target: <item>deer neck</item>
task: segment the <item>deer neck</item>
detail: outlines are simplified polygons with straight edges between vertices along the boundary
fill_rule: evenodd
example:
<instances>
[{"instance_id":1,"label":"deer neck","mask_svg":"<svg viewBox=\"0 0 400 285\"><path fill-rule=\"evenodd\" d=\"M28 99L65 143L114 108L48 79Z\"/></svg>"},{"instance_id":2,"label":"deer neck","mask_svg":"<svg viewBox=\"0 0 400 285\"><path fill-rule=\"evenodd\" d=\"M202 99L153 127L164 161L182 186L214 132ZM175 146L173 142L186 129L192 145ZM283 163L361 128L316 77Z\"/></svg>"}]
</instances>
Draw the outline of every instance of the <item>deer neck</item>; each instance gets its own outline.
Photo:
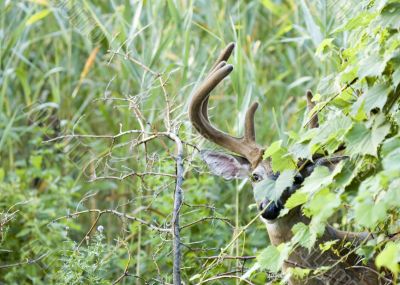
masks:
<instances>
[{"instance_id":1,"label":"deer neck","mask_svg":"<svg viewBox=\"0 0 400 285\"><path fill-rule=\"evenodd\" d=\"M266 225L267 230L271 243L276 246L282 243L289 242L293 235L292 231L292 227L296 224L301 222L308 225L311 220L303 215L302 215L300 207L296 207L298 208L293 209L286 215L276 220L272 221L263 220Z\"/></svg>"}]
</instances>

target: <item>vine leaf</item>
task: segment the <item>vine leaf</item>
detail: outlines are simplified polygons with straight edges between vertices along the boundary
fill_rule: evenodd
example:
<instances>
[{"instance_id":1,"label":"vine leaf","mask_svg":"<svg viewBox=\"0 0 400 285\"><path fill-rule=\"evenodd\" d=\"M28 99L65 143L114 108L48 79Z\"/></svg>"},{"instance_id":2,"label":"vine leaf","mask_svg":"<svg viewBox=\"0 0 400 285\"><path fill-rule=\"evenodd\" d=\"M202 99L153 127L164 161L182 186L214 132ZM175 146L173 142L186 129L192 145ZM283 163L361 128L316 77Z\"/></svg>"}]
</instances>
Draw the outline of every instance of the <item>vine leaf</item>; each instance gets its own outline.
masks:
<instances>
[{"instance_id":1,"label":"vine leaf","mask_svg":"<svg viewBox=\"0 0 400 285\"><path fill-rule=\"evenodd\" d=\"M257 261L259 264L261 269L266 269L271 272L278 272L282 266L284 262L288 257L291 249L291 245L283 243L276 247L272 245L270 245L262 251L260 253L257 257Z\"/></svg>"},{"instance_id":2,"label":"vine leaf","mask_svg":"<svg viewBox=\"0 0 400 285\"><path fill-rule=\"evenodd\" d=\"M390 130L390 125L386 123L385 119L383 115L378 115L375 119L372 128L368 128L366 124L360 123L355 123L347 134L345 138L347 149L347 153L353 157L358 154L364 155L368 154L377 157L377 149L381 142L383 141Z\"/></svg>"},{"instance_id":3,"label":"vine leaf","mask_svg":"<svg viewBox=\"0 0 400 285\"><path fill-rule=\"evenodd\" d=\"M371 114L370 113L372 109L379 108L381 111L387 100L388 95L391 89L389 85L384 83L380 83L375 85L371 88L366 91L362 96L360 96L354 106L363 106L364 109L367 114ZM355 111L352 113L356 113L356 110L352 110ZM364 102L364 104L361 103Z\"/></svg>"},{"instance_id":4,"label":"vine leaf","mask_svg":"<svg viewBox=\"0 0 400 285\"><path fill-rule=\"evenodd\" d=\"M275 172L281 172L288 169L290 170L296 168L296 165L293 158L289 152L288 151L286 147L282 146L282 141L281 140L275 142L271 144L264 154L263 159L267 159L267 158L271 157L272 170Z\"/></svg>"},{"instance_id":5,"label":"vine leaf","mask_svg":"<svg viewBox=\"0 0 400 285\"><path fill-rule=\"evenodd\" d=\"M383 251L379 253L375 261L378 268L385 267L392 271L395 276L394 280L396 280L398 274L400 270L399 262L400 260L400 244L392 242L388 242L390 243L387 243Z\"/></svg>"}]
</instances>

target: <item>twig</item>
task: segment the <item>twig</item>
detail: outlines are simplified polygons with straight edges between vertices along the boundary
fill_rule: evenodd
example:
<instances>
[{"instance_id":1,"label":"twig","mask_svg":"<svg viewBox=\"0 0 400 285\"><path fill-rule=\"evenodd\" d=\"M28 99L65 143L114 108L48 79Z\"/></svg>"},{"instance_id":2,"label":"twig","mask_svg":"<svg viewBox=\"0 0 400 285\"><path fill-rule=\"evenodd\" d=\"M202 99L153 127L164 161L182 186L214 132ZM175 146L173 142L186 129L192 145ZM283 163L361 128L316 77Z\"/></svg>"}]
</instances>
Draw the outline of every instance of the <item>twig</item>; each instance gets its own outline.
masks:
<instances>
[{"instance_id":1,"label":"twig","mask_svg":"<svg viewBox=\"0 0 400 285\"><path fill-rule=\"evenodd\" d=\"M180 234L179 215L183 199L183 192L182 187L184 170L183 165L183 145L179 137L173 133L169 133L167 136L172 140L174 140L177 146L176 167L176 184L174 196L174 204L172 221L173 237L173 283L176 285L181 285L181 273L180 269L181 265L181 248Z\"/></svg>"},{"instance_id":2,"label":"twig","mask_svg":"<svg viewBox=\"0 0 400 285\"><path fill-rule=\"evenodd\" d=\"M204 217L197 220L187 224L181 227L181 230L185 228L189 227L201 222L208 220L219 220L224 222L229 225L229 226L233 228L235 226L233 226L228 218L210 217Z\"/></svg>"},{"instance_id":3,"label":"twig","mask_svg":"<svg viewBox=\"0 0 400 285\"><path fill-rule=\"evenodd\" d=\"M128 260L126 265L124 269L124 271L121 276L116 279L112 284L114 285L118 283L124 278L129 275L128 270L131 260L131 254L127 245L126 243L125 245L127 249L128 256Z\"/></svg>"},{"instance_id":4,"label":"twig","mask_svg":"<svg viewBox=\"0 0 400 285\"><path fill-rule=\"evenodd\" d=\"M361 265L359 266L355 265L347 268L346 269L356 268L365 269L370 271L378 275L378 276L391 284L392 282L392 280L384 276L380 273L372 268L367 266L361 266Z\"/></svg>"},{"instance_id":5,"label":"twig","mask_svg":"<svg viewBox=\"0 0 400 285\"><path fill-rule=\"evenodd\" d=\"M160 76L160 73L156 72L152 70L148 67L139 61L132 57L128 54L124 54L120 52L112 50L108 50L107 52L111 53L114 55L119 55L124 57L134 63L138 65L145 70L155 76L158 77Z\"/></svg>"},{"instance_id":6,"label":"twig","mask_svg":"<svg viewBox=\"0 0 400 285\"><path fill-rule=\"evenodd\" d=\"M204 280L198 283L198 284L202 284L207 283L211 281L213 281L226 278L230 278L239 279L239 280L244 282L248 284L254 285L255 284L249 281L250 280L243 279L239 276L233 275L221 275L219 276L211 277L211 278Z\"/></svg>"},{"instance_id":7,"label":"twig","mask_svg":"<svg viewBox=\"0 0 400 285\"><path fill-rule=\"evenodd\" d=\"M146 221L136 217L110 209L103 210L97 209L88 209L90 210L85 210L73 213L66 216L60 217L52 221L54 222L59 221L59 220L73 217L88 213L96 213L100 216L106 213L112 214L120 218L124 218L129 220L138 222L144 225L145 225L151 229L154 230L161 232L165 232L170 233L172 229L158 227ZM90 228L94 228L93 226Z\"/></svg>"},{"instance_id":8,"label":"twig","mask_svg":"<svg viewBox=\"0 0 400 285\"><path fill-rule=\"evenodd\" d=\"M122 136L129 134L135 133L136 134L141 134L144 132L140 130L129 130L127 131L121 132L115 135L80 135L72 134L60 136L43 141L43 143L47 143L67 138L102 138L115 139Z\"/></svg>"},{"instance_id":9,"label":"twig","mask_svg":"<svg viewBox=\"0 0 400 285\"><path fill-rule=\"evenodd\" d=\"M219 255L218 256L200 257L202 259L208 259L206 260L214 259L231 260L251 260L256 258L256 256L237 256L221 255L223 256Z\"/></svg>"},{"instance_id":10,"label":"twig","mask_svg":"<svg viewBox=\"0 0 400 285\"><path fill-rule=\"evenodd\" d=\"M251 225L257 220L259 219L259 218L264 212L272 202L270 202L264 209L264 211L260 211L250 222L243 227L242 226L241 230L236 233L228 244L223 248L222 248L220 253L219 256L223 256L223 255L235 242L247 229ZM214 259L208 266L204 272L202 277L201 277L199 285L200 284L202 283L207 280L203 280L204 277L215 263L218 262L219 259Z\"/></svg>"},{"instance_id":11,"label":"twig","mask_svg":"<svg viewBox=\"0 0 400 285\"><path fill-rule=\"evenodd\" d=\"M134 176L140 177L149 176L161 176L174 178L177 176L173 174L163 173L153 172L149 172L139 173L134 171L127 174L119 176L105 176L95 177L91 179L90 178L90 182L107 179L114 180L120 180L120 181L124 180L129 177Z\"/></svg>"},{"instance_id":12,"label":"twig","mask_svg":"<svg viewBox=\"0 0 400 285\"><path fill-rule=\"evenodd\" d=\"M48 255L49 254L48 252L36 258L31 260L29 258L28 260L16 263L1 265L0 264L0 269L4 269L13 267L18 266L29 264L31 264L35 263L39 261Z\"/></svg>"},{"instance_id":13,"label":"twig","mask_svg":"<svg viewBox=\"0 0 400 285\"><path fill-rule=\"evenodd\" d=\"M171 129L171 121L170 117L171 113L170 109L170 103L167 92L165 88L165 83L167 82L163 82L163 81L160 75L159 79L161 87L163 92L166 105L166 118L165 120L166 128L169 132Z\"/></svg>"}]
</instances>

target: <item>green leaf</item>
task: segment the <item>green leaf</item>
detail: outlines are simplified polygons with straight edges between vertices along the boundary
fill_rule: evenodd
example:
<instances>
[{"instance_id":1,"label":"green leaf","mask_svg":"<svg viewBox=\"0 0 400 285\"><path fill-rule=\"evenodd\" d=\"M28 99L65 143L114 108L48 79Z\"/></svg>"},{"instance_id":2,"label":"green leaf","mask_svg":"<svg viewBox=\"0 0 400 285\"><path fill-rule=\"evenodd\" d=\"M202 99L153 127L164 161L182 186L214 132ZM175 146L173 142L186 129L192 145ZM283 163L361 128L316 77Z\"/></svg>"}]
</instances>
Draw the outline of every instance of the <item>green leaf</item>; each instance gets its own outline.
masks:
<instances>
[{"instance_id":1,"label":"green leaf","mask_svg":"<svg viewBox=\"0 0 400 285\"><path fill-rule=\"evenodd\" d=\"M335 194L330 192L329 189L325 189L320 191L311 197L309 201L304 207L304 213L308 216L315 216L322 221L324 221L328 218L333 214L335 209L340 206L340 197Z\"/></svg>"},{"instance_id":2,"label":"green leaf","mask_svg":"<svg viewBox=\"0 0 400 285\"><path fill-rule=\"evenodd\" d=\"M321 252L325 252L331 249L333 245L337 244L339 240L332 240L330 241L329 241L319 244L319 249L320 247Z\"/></svg>"},{"instance_id":3,"label":"green leaf","mask_svg":"<svg viewBox=\"0 0 400 285\"><path fill-rule=\"evenodd\" d=\"M282 140L281 140L273 142L273 143L268 147L264 153L263 159L265 159L272 156L274 154L278 152L281 148Z\"/></svg>"},{"instance_id":4,"label":"green leaf","mask_svg":"<svg viewBox=\"0 0 400 285\"><path fill-rule=\"evenodd\" d=\"M397 135L397 136L387 139L383 144L380 152L383 157L387 156L393 151L399 148L400 148L400 135Z\"/></svg>"},{"instance_id":5,"label":"green leaf","mask_svg":"<svg viewBox=\"0 0 400 285\"><path fill-rule=\"evenodd\" d=\"M304 193L314 193L321 189L325 188L328 185L333 182L333 178L328 168L324 166L319 166L314 169L314 170L310 176L306 178L304 182L303 183L303 187L296 191L300 191Z\"/></svg>"},{"instance_id":6,"label":"green leaf","mask_svg":"<svg viewBox=\"0 0 400 285\"><path fill-rule=\"evenodd\" d=\"M276 182L275 186L274 193L271 197L273 201L277 201L282 195L283 191L289 187L291 187L294 181L295 171L291 170L284 170L279 176Z\"/></svg>"},{"instance_id":7,"label":"green leaf","mask_svg":"<svg viewBox=\"0 0 400 285\"><path fill-rule=\"evenodd\" d=\"M344 188L348 186L358 174L358 171L362 164L363 160L353 161L348 159L344 161L344 163L343 167L340 172L339 172L334 176L335 184L339 188Z\"/></svg>"},{"instance_id":8,"label":"green leaf","mask_svg":"<svg viewBox=\"0 0 400 285\"><path fill-rule=\"evenodd\" d=\"M261 252L257 257L257 261L260 265L260 269L265 269L271 272L278 272L281 268L283 264L284 260L286 260L289 255L291 248L289 244L285 244L283 243L276 247L272 245L270 245L262 251Z\"/></svg>"},{"instance_id":9,"label":"green leaf","mask_svg":"<svg viewBox=\"0 0 400 285\"><path fill-rule=\"evenodd\" d=\"M372 54L360 60L358 74L359 78L361 79L368 76L380 76L383 72L386 66L386 60L383 58L375 54Z\"/></svg>"},{"instance_id":10,"label":"green leaf","mask_svg":"<svg viewBox=\"0 0 400 285\"><path fill-rule=\"evenodd\" d=\"M358 15L352 18L346 23L341 27L337 28L339 29L334 30L335 33L340 32L357 29L357 28L361 28L365 27L376 17L377 13L372 13L368 11L363 11L356 14Z\"/></svg>"},{"instance_id":11,"label":"green leaf","mask_svg":"<svg viewBox=\"0 0 400 285\"><path fill-rule=\"evenodd\" d=\"M285 208L290 209L292 209L307 202L309 195L309 193L305 193L301 191L297 191L289 197L285 204Z\"/></svg>"},{"instance_id":12,"label":"green leaf","mask_svg":"<svg viewBox=\"0 0 400 285\"><path fill-rule=\"evenodd\" d=\"M293 276L296 280L302 280L304 279L310 274L311 270L311 269L306 268L294 267L290 267L289 266L288 271L292 277Z\"/></svg>"},{"instance_id":13,"label":"green leaf","mask_svg":"<svg viewBox=\"0 0 400 285\"><path fill-rule=\"evenodd\" d=\"M395 29L399 29L400 27L400 3L393 2L395 3L390 3L383 8L381 12L380 23L382 25L385 27L389 27Z\"/></svg>"},{"instance_id":14,"label":"green leaf","mask_svg":"<svg viewBox=\"0 0 400 285\"><path fill-rule=\"evenodd\" d=\"M400 270L400 264L399 266L400 258L400 244L391 241L386 244L384 250L378 254L375 261L376 265L378 268L385 267L389 269L395 276L394 280L396 280L398 274Z\"/></svg>"},{"instance_id":15,"label":"green leaf","mask_svg":"<svg viewBox=\"0 0 400 285\"><path fill-rule=\"evenodd\" d=\"M327 52L327 50L331 49L333 46L333 42L334 38L327 38L322 41L316 49L316 54L320 57Z\"/></svg>"},{"instance_id":16,"label":"green leaf","mask_svg":"<svg viewBox=\"0 0 400 285\"><path fill-rule=\"evenodd\" d=\"M311 141L310 145L324 145L330 142L326 149L330 152L336 150L339 144L344 141L345 135L352 125L352 122L350 118L341 114L330 118L319 127L319 131ZM332 144L333 139L337 143Z\"/></svg>"},{"instance_id":17,"label":"green leaf","mask_svg":"<svg viewBox=\"0 0 400 285\"><path fill-rule=\"evenodd\" d=\"M382 163L383 167L385 170L396 171L400 171L400 148L398 148L390 153L385 157L383 158Z\"/></svg>"},{"instance_id":18,"label":"green leaf","mask_svg":"<svg viewBox=\"0 0 400 285\"><path fill-rule=\"evenodd\" d=\"M30 161L34 168L35 167L37 169L41 169L43 157L39 155L33 155L30 157Z\"/></svg>"},{"instance_id":19,"label":"green leaf","mask_svg":"<svg viewBox=\"0 0 400 285\"><path fill-rule=\"evenodd\" d=\"M384 202L385 202L388 208L399 209L400 207L400 198L399 200L400 194L400 178L399 178L397 179L396 179L390 183L389 188L386 193L384 198Z\"/></svg>"},{"instance_id":20,"label":"green leaf","mask_svg":"<svg viewBox=\"0 0 400 285\"><path fill-rule=\"evenodd\" d=\"M388 95L391 89L390 86L385 83L380 83L375 85L363 94L363 95L359 97L357 101L361 102L365 102L363 106L366 113L368 114L374 109L378 107L381 111L387 100ZM362 105L358 103L360 106Z\"/></svg>"},{"instance_id":21,"label":"green leaf","mask_svg":"<svg viewBox=\"0 0 400 285\"><path fill-rule=\"evenodd\" d=\"M305 224L300 222L296 224L292 227L292 231L294 235L292 239L293 242L298 243L302 246L308 249L311 249L316 241L317 236L316 233L312 233L310 230L309 226L305 225Z\"/></svg>"},{"instance_id":22,"label":"green leaf","mask_svg":"<svg viewBox=\"0 0 400 285\"><path fill-rule=\"evenodd\" d=\"M390 125L386 122L384 117L381 115L375 118L374 123L372 129L367 128L365 124L361 123L357 123L353 125L353 126L347 134L345 139L347 148L346 152L350 155L354 156L358 154L364 155L369 154L373 156L377 156L377 149L380 144L384 139L390 130Z\"/></svg>"},{"instance_id":23,"label":"green leaf","mask_svg":"<svg viewBox=\"0 0 400 285\"><path fill-rule=\"evenodd\" d=\"M268 195L274 191L275 185L276 182L273 180L268 178L258 183L254 186L254 192L253 190L255 200L257 203L261 203Z\"/></svg>"},{"instance_id":24,"label":"green leaf","mask_svg":"<svg viewBox=\"0 0 400 285\"><path fill-rule=\"evenodd\" d=\"M284 170L279 176L277 180L269 179L265 179L259 183L258 182L254 188L254 194L256 202L260 203L262 201L266 198L272 201L277 201L281 197L284 190L292 185L294 179L295 171L291 170Z\"/></svg>"},{"instance_id":25,"label":"green leaf","mask_svg":"<svg viewBox=\"0 0 400 285\"><path fill-rule=\"evenodd\" d=\"M355 217L357 222L361 225L373 230L377 223L385 220L386 216L386 204L382 202L375 203L373 199L369 197L355 204Z\"/></svg>"},{"instance_id":26,"label":"green leaf","mask_svg":"<svg viewBox=\"0 0 400 285\"><path fill-rule=\"evenodd\" d=\"M289 150L293 155L296 159L311 159L312 157L312 156L309 144L305 143L294 143L289 149Z\"/></svg>"},{"instance_id":27,"label":"green leaf","mask_svg":"<svg viewBox=\"0 0 400 285\"><path fill-rule=\"evenodd\" d=\"M392 77L393 83L393 87L397 87L399 85L400 81L400 68L397 68L399 69L395 69L397 70L393 72Z\"/></svg>"},{"instance_id":28,"label":"green leaf","mask_svg":"<svg viewBox=\"0 0 400 285\"><path fill-rule=\"evenodd\" d=\"M189 280L189 281L193 281L201 278L202 275L200 274L196 274L192 276Z\"/></svg>"},{"instance_id":29,"label":"green leaf","mask_svg":"<svg viewBox=\"0 0 400 285\"><path fill-rule=\"evenodd\" d=\"M44 18L51 12L49 9L45 9L43 10L38 12L34 14L30 17L28 18L26 22L26 26L27 26L31 25Z\"/></svg>"},{"instance_id":30,"label":"green leaf","mask_svg":"<svg viewBox=\"0 0 400 285\"><path fill-rule=\"evenodd\" d=\"M293 158L290 154L286 148L281 145L282 141L275 141L265 152L263 158L265 159L269 157L271 157L271 161L272 169L274 172L281 172L285 170L289 170L297 168Z\"/></svg>"}]
</instances>

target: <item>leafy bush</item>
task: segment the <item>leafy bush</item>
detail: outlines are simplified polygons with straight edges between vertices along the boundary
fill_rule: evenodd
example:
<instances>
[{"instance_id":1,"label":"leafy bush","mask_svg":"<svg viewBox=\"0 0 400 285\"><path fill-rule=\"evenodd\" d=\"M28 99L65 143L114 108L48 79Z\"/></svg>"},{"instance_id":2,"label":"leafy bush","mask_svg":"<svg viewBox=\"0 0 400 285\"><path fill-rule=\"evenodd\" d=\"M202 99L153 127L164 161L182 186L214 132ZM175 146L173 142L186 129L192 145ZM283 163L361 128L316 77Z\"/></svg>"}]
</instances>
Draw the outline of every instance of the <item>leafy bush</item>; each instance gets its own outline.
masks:
<instances>
[{"instance_id":1,"label":"leafy bush","mask_svg":"<svg viewBox=\"0 0 400 285\"><path fill-rule=\"evenodd\" d=\"M400 221L399 211L400 205L400 137L399 133L400 119L399 99L400 95L400 3L396 1L371 1L362 11L336 29L336 33L344 33L348 35L347 45L338 45L334 37L324 40L318 49L321 57L333 59L338 63L338 70L321 78L314 100L316 104L314 108L303 120L306 127L313 116L319 116L321 126L311 129L303 128L299 132L291 131L287 142L277 141L266 151L265 157L271 157L273 170L278 171L288 179L293 180L297 160L312 160L313 155L319 154L333 157L344 145L346 149L340 153L349 157L337 165L334 171L330 172L326 166L318 166L304 182L301 188L286 201L286 208L291 209L300 205L304 214L312 219L310 225L296 224L292 229L294 236L291 243L277 248L271 246L261 253L258 262L261 268L277 271L291 248L297 244L310 249L315 243L317 237L323 234L327 221L332 221L341 229L368 232L373 238L358 247L357 254L365 261L373 258L378 268L385 268L391 271L397 281L400 257L400 242L391 239L399 235ZM255 193L262 197L268 193Z\"/></svg>"}]
</instances>

